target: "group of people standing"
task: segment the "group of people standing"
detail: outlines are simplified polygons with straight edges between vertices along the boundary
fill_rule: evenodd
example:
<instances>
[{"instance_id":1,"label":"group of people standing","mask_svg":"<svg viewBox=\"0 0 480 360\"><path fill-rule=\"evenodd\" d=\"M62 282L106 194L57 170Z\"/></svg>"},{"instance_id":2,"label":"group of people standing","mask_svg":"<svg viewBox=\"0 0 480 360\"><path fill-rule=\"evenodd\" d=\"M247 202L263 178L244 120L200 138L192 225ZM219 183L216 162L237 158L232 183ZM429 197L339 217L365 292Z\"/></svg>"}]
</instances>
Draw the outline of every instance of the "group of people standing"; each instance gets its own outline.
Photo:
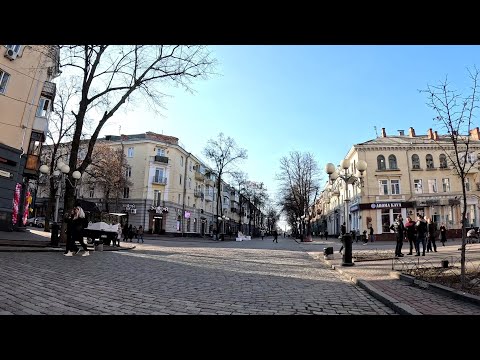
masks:
<instances>
[{"instance_id":1,"label":"group of people standing","mask_svg":"<svg viewBox=\"0 0 480 360\"><path fill-rule=\"evenodd\" d=\"M76 245L76 241L78 241L83 249L83 253L82 256L86 256L90 255L83 237L83 229L87 227L88 223L83 210L80 206L75 206L70 212L66 218L65 221L67 225L66 234L67 236L65 256L72 256L77 254L80 252L80 248Z\"/></svg>"},{"instance_id":2,"label":"group of people standing","mask_svg":"<svg viewBox=\"0 0 480 360\"><path fill-rule=\"evenodd\" d=\"M125 224L122 230L123 240L125 242L130 241L131 243L133 238L137 239L137 244L141 240L142 244L144 241L143 237L144 231L142 225L139 226L138 229L134 226L126 224ZM118 246L120 246L120 236L118 236Z\"/></svg>"},{"instance_id":3,"label":"group of people standing","mask_svg":"<svg viewBox=\"0 0 480 360\"><path fill-rule=\"evenodd\" d=\"M413 255L413 249L414 247L416 252L415 256L420 256L420 244L422 244L422 251L421 255L425 257L425 252L437 252L436 239L436 225L430 218L424 219L423 215L419 214L415 223L409 215L404 225L402 216L398 215L394 223L390 226L390 230L394 231L396 235L396 240L395 257L403 257L402 248L404 240L409 240L410 250L407 255ZM446 228L444 223L442 223L439 229L440 235L440 240L445 247L446 237Z\"/></svg>"}]
</instances>

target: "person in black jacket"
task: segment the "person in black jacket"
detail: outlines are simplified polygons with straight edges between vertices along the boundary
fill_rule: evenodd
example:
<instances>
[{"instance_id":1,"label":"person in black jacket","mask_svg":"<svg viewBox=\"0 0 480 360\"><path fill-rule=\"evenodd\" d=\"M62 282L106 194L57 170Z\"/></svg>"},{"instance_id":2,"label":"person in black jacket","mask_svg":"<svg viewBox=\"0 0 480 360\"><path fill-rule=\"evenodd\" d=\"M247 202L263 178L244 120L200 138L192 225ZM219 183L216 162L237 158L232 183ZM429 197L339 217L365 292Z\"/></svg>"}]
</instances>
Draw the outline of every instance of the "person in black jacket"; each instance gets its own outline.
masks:
<instances>
[{"instance_id":1,"label":"person in black jacket","mask_svg":"<svg viewBox=\"0 0 480 360\"><path fill-rule=\"evenodd\" d=\"M344 247L344 242L343 244L344 239L343 237L346 233L346 224L344 221L342 225L341 226L341 230L340 228L341 234L341 239L342 245L339 251L340 254L342 254L342 251Z\"/></svg>"},{"instance_id":2,"label":"person in black jacket","mask_svg":"<svg viewBox=\"0 0 480 360\"><path fill-rule=\"evenodd\" d=\"M398 215L396 221L390 226L390 230L394 231L396 235L396 243L395 256L398 257L403 257L404 255L401 251L403 244L405 228L403 223L403 219L401 215Z\"/></svg>"},{"instance_id":3,"label":"person in black jacket","mask_svg":"<svg viewBox=\"0 0 480 360\"><path fill-rule=\"evenodd\" d=\"M65 255L66 255L70 252L76 252L78 249L75 244L75 242L72 237L73 233L73 230L72 221L75 214L75 208L72 208L72 209L69 213L66 219L64 220L66 224L66 237L67 235L66 244L66 248L64 254ZM70 256L72 255L67 255Z\"/></svg>"},{"instance_id":4,"label":"person in black jacket","mask_svg":"<svg viewBox=\"0 0 480 360\"><path fill-rule=\"evenodd\" d=\"M417 218L417 222L415 226L417 235L416 246L416 255L414 256L420 256L420 243L422 243L422 256L425 256L426 240L426 235L428 231L428 229L427 224L422 215L418 215Z\"/></svg>"},{"instance_id":5,"label":"person in black jacket","mask_svg":"<svg viewBox=\"0 0 480 360\"><path fill-rule=\"evenodd\" d=\"M70 245L67 244L69 251L63 255L68 256L72 256L79 253L80 249L76 246L75 241L79 241L84 251L82 256L86 256L90 255L86 245L84 241L83 234L83 230L86 226L85 214L83 210L80 206L76 206L73 210L75 214L69 219L70 225L70 234L71 232L70 241Z\"/></svg>"},{"instance_id":6,"label":"person in black jacket","mask_svg":"<svg viewBox=\"0 0 480 360\"><path fill-rule=\"evenodd\" d=\"M415 246L416 240L416 232L415 223L411 218L410 216L407 216L407 220L405 224L406 238L408 239L410 247L410 252L406 255L412 255L413 253L413 248L417 246Z\"/></svg>"}]
</instances>

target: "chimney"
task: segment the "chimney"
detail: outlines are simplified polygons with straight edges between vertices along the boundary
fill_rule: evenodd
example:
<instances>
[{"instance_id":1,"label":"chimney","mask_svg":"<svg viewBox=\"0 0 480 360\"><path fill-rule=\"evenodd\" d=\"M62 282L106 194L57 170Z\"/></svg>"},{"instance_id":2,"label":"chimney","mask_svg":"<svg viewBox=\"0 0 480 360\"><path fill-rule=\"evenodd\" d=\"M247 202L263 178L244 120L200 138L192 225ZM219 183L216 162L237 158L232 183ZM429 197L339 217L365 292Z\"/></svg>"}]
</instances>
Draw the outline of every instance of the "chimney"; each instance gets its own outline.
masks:
<instances>
[{"instance_id":1,"label":"chimney","mask_svg":"<svg viewBox=\"0 0 480 360\"><path fill-rule=\"evenodd\" d=\"M410 127L409 130L409 136L411 137L415 137L415 131L413 127Z\"/></svg>"},{"instance_id":2,"label":"chimney","mask_svg":"<svg viewBox=\"0 0 480 360\"><path fill-rule=\"evenodd\" d=\"M470 134L472 138L472 140L480 140L480 138L479 127L477 127L475 128L471 130L470 129Z\"/></svg>"},{"instance_id":3,"label":"chimney","mask_svg":"<svg viewBox=\"0 0 480 360\"><path fill-rule=\"evenodd\" d=\"M382 128L382 137L387 137L386 133L385 128Z\"/></svg>"},{"instance_id":4,"label":"chimney","mask_svg":"<svg viewBox=\"0 0 480 360\"><path fill-rule=\"evenodd\" d=\"M437 141L439 140L438 132L436 131L434 131L433 138L436 142Z\"/></svg>"},{"instance_id":5,"label":"chimney","mask_svg":"<svg viewBox=\"0 0 480 360\"><path fill-rule=\"evenodd\" d=\"M430 128L427 133L427 138L429 139L433 139L433 132L431 128Z\"/></svg>"},{"instance_id":6,"label":"chimney","mask_svg":"<svg viewBox=\"0 0 480 360\"><path fill-rule=\"evenodd\" d=\"M404 130L397 130L399 134L399 136L404 136Z\"/></svg>"}]
</instances>

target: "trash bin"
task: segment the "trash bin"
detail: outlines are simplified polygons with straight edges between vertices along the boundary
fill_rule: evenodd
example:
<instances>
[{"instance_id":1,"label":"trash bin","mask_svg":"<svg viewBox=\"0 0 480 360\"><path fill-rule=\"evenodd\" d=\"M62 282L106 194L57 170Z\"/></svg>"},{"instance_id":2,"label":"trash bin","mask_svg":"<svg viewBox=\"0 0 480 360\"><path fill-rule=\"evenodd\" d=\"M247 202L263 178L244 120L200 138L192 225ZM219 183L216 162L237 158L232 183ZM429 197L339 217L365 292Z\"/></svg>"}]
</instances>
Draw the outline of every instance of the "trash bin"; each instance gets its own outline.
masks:
<instances>
[{"instance_id":1,"label":"trash bin","mask_svg":"<svg viewBox=\"0 0 480 360\"><path fill-rule=\"evenodd\" d=\"M60 227L58 223L53 223L51 227L51 245L54 246L58 246L59 242L59 229Z\"/></svg>"},{"instance_id":2,"label":"trash bin","mask_svg":"<svg viewBox=\"0 0 480 360\"><path fill-rule=\"evenodd\" d=\"M442 260L441 263L441 267L444 268L448 268L449 266L449 261L447 260Z\"/></svg>"}]
</instances>

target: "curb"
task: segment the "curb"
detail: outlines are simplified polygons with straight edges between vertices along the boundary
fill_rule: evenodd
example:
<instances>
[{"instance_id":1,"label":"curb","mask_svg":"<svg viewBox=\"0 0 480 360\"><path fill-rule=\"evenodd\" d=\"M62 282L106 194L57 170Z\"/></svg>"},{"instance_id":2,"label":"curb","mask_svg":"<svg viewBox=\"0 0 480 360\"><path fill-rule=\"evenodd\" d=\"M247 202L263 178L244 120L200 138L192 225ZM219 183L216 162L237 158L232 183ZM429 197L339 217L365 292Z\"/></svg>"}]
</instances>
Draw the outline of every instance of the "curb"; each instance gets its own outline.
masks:
<instances>
[{"instance_id":1,"label":"curb","mask_svg":"<svg viewBox=\"0 0 480 360\"><path fill-rule=\"evenodd\" d=\"M362 279L359 279L347 273L342 270L337 266L324 259L321 259L333 269L342 274L345 278L366 291L375 298L396 312L401 315L423 315L417 311L410 306L401 302L386 294L376 288L367 281Z\"/></svg>"},{"instance_id":2,"label":"curb","mask_svg":"<svg viewBox=\"0 0 480 360\"><path fill-rule=\"evenodd\" d=\"M427 288L439 294L446 296L463 301L472 303L480 306L480 296L477 296L439 284L426 282L426 281L419 280L412 276L400 273L399 278L409 283L423 288Z\"/></svg>"}]
</instances>

